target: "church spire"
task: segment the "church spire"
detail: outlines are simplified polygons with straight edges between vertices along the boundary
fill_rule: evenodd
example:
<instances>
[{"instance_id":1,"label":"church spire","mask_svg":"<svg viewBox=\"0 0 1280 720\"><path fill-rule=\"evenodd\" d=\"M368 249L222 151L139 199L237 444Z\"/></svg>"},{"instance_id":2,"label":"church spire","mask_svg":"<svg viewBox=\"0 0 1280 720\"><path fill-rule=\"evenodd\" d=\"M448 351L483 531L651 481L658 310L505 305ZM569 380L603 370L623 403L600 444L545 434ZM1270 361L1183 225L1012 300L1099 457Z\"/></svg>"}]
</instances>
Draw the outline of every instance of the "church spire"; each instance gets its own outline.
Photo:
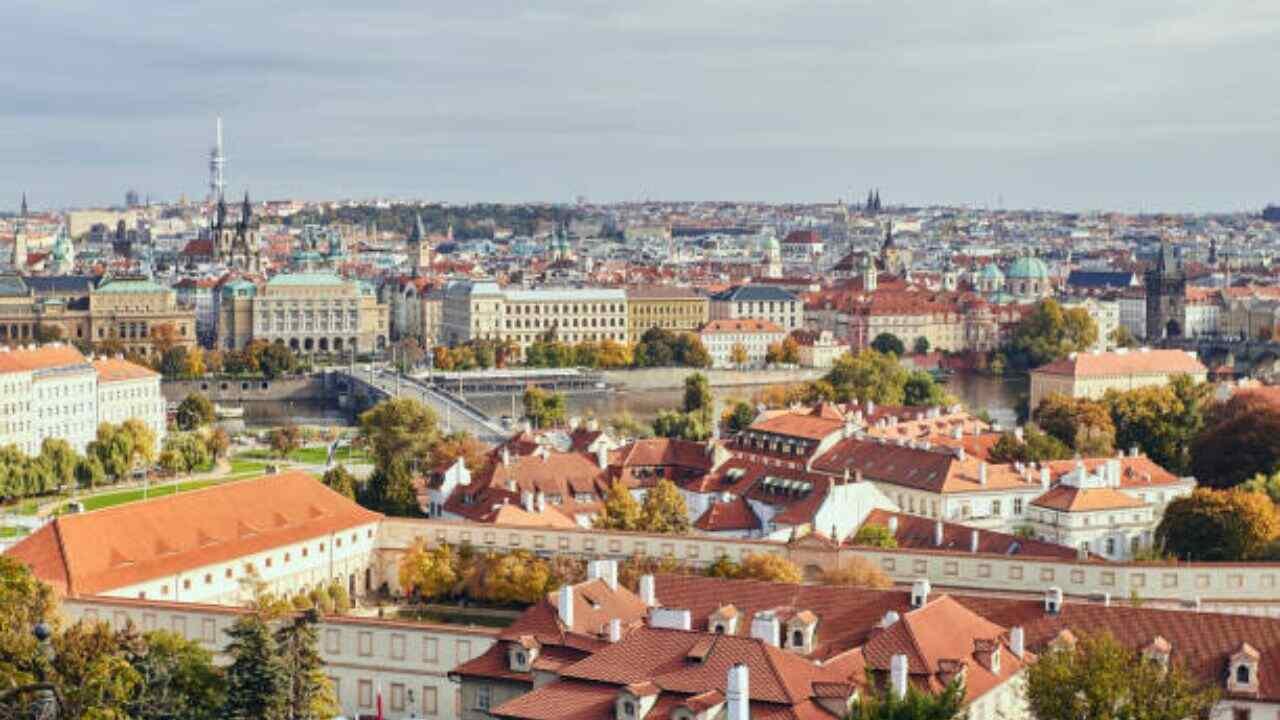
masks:
<instances>
[{"instance_id":1,"label":"church spire","mask_svg":"<svg viewBox=\"0 0 1280 720\"><path fill-rule=\"evenodd\" d=\"M252 216L252 206L251 204L248 190L246 189L242 203L241 212L241 219L240 223L241 227L246 229L250 227Z\"/></svg>"},{"instance_id":2,"label":"church spire","mask_svg":"<svg viewBox=\"0 0 1280 720\"><path fill-rule=\"evenodd\" d=\"M28 215L28 207L27 196L24 190L22 194L20 214L24 220Z\"/></svg>"},{"instance_id":3,"label":"church spire","mask_svg":"<svg viewBox=\"0 0 1280 720\"><path fill-rule=\"evenodd\" d=\"M416 244L421 243L425 237L425 233L423 224L420 213L415 216L415 222L410 235L410 242Z\"/></svg>"}]
</instances>

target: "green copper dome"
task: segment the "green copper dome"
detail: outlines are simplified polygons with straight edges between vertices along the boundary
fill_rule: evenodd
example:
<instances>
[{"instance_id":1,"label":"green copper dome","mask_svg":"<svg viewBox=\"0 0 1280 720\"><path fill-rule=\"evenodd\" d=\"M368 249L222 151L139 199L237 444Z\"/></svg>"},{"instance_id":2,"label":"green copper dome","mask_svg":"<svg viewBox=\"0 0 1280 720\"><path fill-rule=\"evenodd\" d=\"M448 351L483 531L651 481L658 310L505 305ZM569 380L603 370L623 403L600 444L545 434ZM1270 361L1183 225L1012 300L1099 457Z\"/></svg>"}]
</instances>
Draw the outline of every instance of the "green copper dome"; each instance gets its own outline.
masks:
<instances>
[{"instance_id":1,"label":"green copper dome","mask_svg":"<svg viewBox=\"0 0 1280 720\"><path fill-rule=\"evenodd\" d=\"M1007 273L1008 279L1046 280L1049 275L1047 265L1037 257L1019 257L1010 267Z\"/></svg>"}]
</instances>

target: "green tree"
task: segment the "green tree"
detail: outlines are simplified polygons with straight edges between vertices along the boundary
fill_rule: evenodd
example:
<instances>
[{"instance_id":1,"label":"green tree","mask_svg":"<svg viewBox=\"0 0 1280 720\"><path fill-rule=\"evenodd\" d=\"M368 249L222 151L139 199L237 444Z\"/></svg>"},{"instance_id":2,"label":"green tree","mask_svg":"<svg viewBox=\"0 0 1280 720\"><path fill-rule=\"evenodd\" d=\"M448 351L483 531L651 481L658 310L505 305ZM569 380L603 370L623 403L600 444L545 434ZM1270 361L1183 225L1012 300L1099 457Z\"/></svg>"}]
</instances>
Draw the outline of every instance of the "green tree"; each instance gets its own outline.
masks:
<instances>
[{"instance_id":1,"label":"green tree","mask_svg":"<svg viewBox=\"0 0 1280 720\"><path fill-rule=\"evenodd\" d=\"M32 628L39 623L45 623L56 629L59 623L57 599L52 589L37 579L25 563L4 555L0 555L0 689L29 683L35 680L39 655Z\"/></svg>"},{"instance_id":2,"label":"green tree","mask_svg":"<svg viewBox=\"0 0 1280 720\"><path fill-rule=\"evenodd\" d=\"M891 354L895 356L900 357L905 354L905 344L900 338L891 333L881 333L874 338L869 346L874 350L885 355Z\"/></svg>"},{"instance_id":3,"label":"green tree","mask_svg":"<svg viewBox=\"0 0 1280 720\"><path fill-rule=\"evenodd\" d=\"M224 651L231 661L226 670L226 699L222 711L222 717L232 720L288 720L289 676L282 660L275 640L265 620L256 614L241 616L226 632L229 639Z\"/></svg>"},{"instance_id":4,"label":"green tree","mask_svg":"<svg viewBox=\"0 0 1280 720\"><path fill-rule=\"evenodd\" d=\"M1112 454L1117 431L1106 403L1085 398L1072 398L1062 394L1054 393L1043 399L1032 414L1032 418L1044 432L1056 438L1075 451L1085 456L1100 456Z\"/></svg>"},{"instance_id":5,"label":"green tree","mask_svg":"<svg viewBox=\"0 0 1280 720\"><path fill-rule=\"evenodd\" d=\"M641 506L625 485L620 482L614 482L608 490L601 509L594 520L593 526L600 529L623 530L635 530L640 529L641 519Z\"/></svg>"},{"instance_id":6,"label":"green tree","mask_svg":"<svg viewBox=\"0 0 1280 720\"><path fill-rule=\"evenodd\" d=\"M370 450L376 468L386 471L402 471L406 473L431 466L432 449L439 437L438 419L433 411L418 401L411 398L397 398L382 402L360 416L360 436Z\"/></svg>"},{"instance_id":7,"label":"green tree","mask_svg":"<svg viewBox=\"0 0 1280 720\"><path fill-rule=\"evenodd\" d=\"M127 476L131 468L134 455L133 439L131 435L122 431L122 429L109 423L101 423L98 427L96 437L88 447L88 452L96 457L105 474L113 480L118 481Z\"/></svg>"},{"instance_id":8,"label":"green tree","mask_svg":"<svg viewBox=\"0 0 1280 720\"><path fill-rule=\"evenodd\" d=\"M689 532L690 528L687 506L683 496L673 482L664 478L658 481L656 485L647 491L641 506L639 528L649 532L683 534Z\"/></svg>"},{"instance_id":9,"label":"green tree","mask_svg":"<svg viewBox=\"0 0 1280 720\"><path fill-rule=\"evenodd\" d=\"M1139 343L1127 327L1123 325L1119 325L1113 330L1108 339L1115 347L1120 348L1132 349L1139 347Z\"/></svg>"},{"instance_id":10,"label":"green tree","mask_svg":"<svg viewBox=\"0 0 1280 720\"><path fill-rule=\"evenodd\" d=\"M1280 471L1267 475L1260 473L1238 486L1242 491L1263 493L1274 503L1280 504Z\"/></svg>"},{"instance_id":11,"label":"green tree","mask_svg":"<svg viewBox=\"0 0 1280 720\"><path fill-rule=\"evenodd\" d=\"M137 418L129 418L121 424L119 432L128 437L131 450L129 458L130 468L147 465L155 461L158 452L156 434L146 423Z\"/></svg>"},{"instance_id":12,"label":"green tree","mask_svg":"<svg viewBox=\"0 0 1280 720\"><path fill-rule=\"evenodd\" d=\"M714 401L707 376L703 373L697 372L686 377L684 383L683 408L684 412L697 417L704 426L711 425Z\"/></svg>"},{"instance_id":13,"label":"green tree","mask_svg":"<svg viewBox=\"0 0 1280 720\"><path fill-rule=\"evenodd\" d=\"M1073 646L1059 646L1043 653L1026 671L1026 696L1031 715L1042 720L1133 720L1180 720L1207 716L1218 698L1213 689L1200 683L1173 660L1167 665L1154 659L1143 658L1105 633L1081 637Z\"/></svg>"},{"instance_id":14,"label":"green tree","mask_svg":"<svg viewBox=\"0 0 1280 720\"><path fill-rule=\"evenodd\" d=\"M739 401L734 404L727 418L726 425L731 432L739 432L748 428L754 420L756 413L753 407L748 403Z\"/></svg>"},{"instance_id":15,"label":"green tree","mask_svg":"<svg viewBox=\"0 0 1280 720\"><path fill-rule=\"evenodd\" d=\"M915 406L945 406L953 404L954 400L942 386L938 384L928 372L921 370L916 370L909 373L903 387L904 404Z\"/></svg>"},{"instance_id":16,"label":"green tree","mask_svg":"<svg viewBox=\"0 0 1280 720\"><path fill-rule=\"evenodd\" d=\"M737 576L741 579L751 579L769 582L794 584L798 584L804 579L799 567L784 556L770 553L749 553L742 558Z\"/></svg>"},{"instance_id":17,"label":"green tree","mask_svg":"<svg viewBox=\"0 0 1280 720\"><path fill-rule=\"evenodd\" d=\"M516 551L497 558L488 567L485 573L484 582L487 598L493 602L506 603L531 604L540 600L549 592L555 589L555 577L546 561L525 551Z\"/></svg>"},{"instance_id":18,"label":"green tree","mask_svg":"<svg viewBox=\"0 0 1280 720\"><path fill-rule=\"evenodd\" d=\"M565 397L561 392L550 392L537 387L530 387L524 392L523 401L525 416L538 428L553 427L564 422L567 412Z\"/></svg>"},{"instance_id":19,"label":"green tree","mask_svg":"<svg viewBox=\"0 0 1280 720\"><path fill-rule=\"evenodd\" d=\"M206 397L199 393L191 393L178 405L175 415L175 422L181 430L194 430L210 424L216 419L214 404Z\"/></svg>"},{"instance_id":20,"label":"green tree","mask_svg":"<svg viewBox=\"0 0 1280 720\"><path fill-rule=\"evenodd\" d=\"M327 469L321 478L322 483L336 492L352 500L356 499L356 479L342 464Z\"/></svg>"},{"instance_id":21,"label":"green tree","mask_svg":"<svg viewBox=\"0 0 1280 720\"><path fill-rule=\"evenodd\" d=\"M1085 309L1079 308L1064 311L1054 299L1044 299L1018 325L1004 351L1010 365L1019 370L1025 370L1067 357L1070 353L1086 351L1098 340L1098 327Z\"/></svg>"},{"instance_id":22,"label":"green tree","mask_svg":"<svg viewBox=\"0 0 1280 720\"><path fill-rule=\"evenodd\" d=\"M263 348L258 361L263 376L268 379L272 379L292 373L297 369L297 360L292 351L282 343L270 343Z\"/></svg>"},{"instance_id":23,"label":"green tree","mask_svg":"<svg viewBox=\"0 0 1280 720\"><path fill-rule=\"evenodd\" d=\"M1115 427L1115 443L1119 448L1138 447L1158 464L1178 474L1186 474L1190 466L1190 444L1203 427L1204 420L1202 407L1209 388L1207 384L1197 385L1184 375L1176 378L1170 385L1139 388L1122 393L1113 391L1104 396Z\"/></svg>"},{"instance_id":24,"label":"green tree","mask_svg":"<svg viewBox=\"0 0 1280 720\"><path fill-rule=\"evenodd\" d=\"M42 441L40 459L48 469L51 476L52 489L71 486L75 481L75 472L79 456L67 441L59 438L47 438Z\"/></svg>"},{"instance_id":25,"label":"green tree","mask_svg":"<svg viewBox=\"0 0 1280 720\"><path fill-rule=\"evenodd\" d=\"M413 545L400 561L398 574L399 584L402 591L429 601L449 594L459 581L458 559L448 544L442 544L433 549L426 547L424 543L418 542Z\"/></svg>"},{"instance_id":26,"label":"green tree","mask_svg":"<svg viewBox=\"0 0 1280 720\"><path fill-rule=\"evenodd\" d=\"M913 354L922 355L929 353L931 345L927 337L920 336L915 339L913 346Z\"/></svg>"},{"instance_id":27,"label":"green tree","mask_svg":"<svg viewBox=\"0 0 1280 720\"><path fill-rule=\"evenodd\" d=\"M1184 560L1219 562L1236 562L1257 559L1280 533L1280 513L1266 494L1236 489L1221 491L1198 487L1191 495L1178 498L1169 503L1156 530L1156 545Z\"/></svg>"},{"instance_id":28,"label":"green tree","mask_svg":"<svg viewBox=\"0 0 1280 720\"><path fill-rule=\"evenodd\" d=\"M710 430L700 422L698 417L676 411L664 410L659 412L653 423L653 432L654 436L699 441L704 440L710 436Z\"/></svg>"},{"instance_id":29,"label":"green tree","mask_svg":"<svg viewBox=\"0 0 1280 720\"><path fill-rule=\"evenodd\" d=\"M894 533L886 526L876 523L863 523L853 537L851 542L855 545L889 549L896 548L898 544Z\"/></svg>"},{"instance_id":30,"label":"green tree","mask_svg":"<svg viewBox=\"0 0 1280 720\"><path fill-rule=\"evenodd\" d=\"M957 677L936 694L924 691L909 683L905 695L899 698L885 685L875 686L862 694L846 716L846 720L957 720L964 716L965 691L963 681Z\"/></svg>"},{"instance_id":31,"label":"green tree","mask_svg":"<svg viewBox=\"0 0 1280 720\"><path fill-rule=\"evenodd\" d=\"M855 399L861 402L871 401L884 405L896 405L904 403L905 387L908 375L894 356L869 349L856 354L846 354L836 359L832 368L822 379L830 385L833 400L845 402Z\"/></svg>"},{"instance_id":32,"label":"green tree","mask_svg":"<svg viewBox=\"0 0 1280 720\"><path fill-rule=\"evenodd\" d=\"M1036 462L1055 460L1070 459L1073 454L1071 449L1059 440L1031 426L1023 428L1023 439L1019 440L1013 432L1003 433L988 452L988 461L993 463Z\"/></svg>"},{"instance_id":33,"label":"green tree","mask_svg":"<svg viewBox=\"0 0 1280 720\"><path fill-rule=\"evenodd\" d=\"M749 355L745 346L740 342L734 344L730 351L729 359L731 364L735 367L739 369L745 368L749 361Z\"/></svg>"},{"instance_id":34,"label":"green tree","mask_svg":"<svg viewBox=\"0 0 1280 720\"><path fill-rule=\"evenodd\" d=\"M128 702L140 690L142 679L129 663L125 651L126 644L135 642L132 627L116 632L103 622L79 622L52 636L54 680L62 688L65 716L77 718L101 718L105 720L128 720Z\"/></svg>"},{"instance_id":35,"label":"green tree","mask_svg":"<svg viewBox=\"0 0 1280 720\"><path fill-rule=\"evenodd\" d=\"M274 637L285 680L283 717L292 720L328 720L336 716L340 711L333 685L324 671L324 664L319 651L318 634L319 614L313 608L298 613L275 631Z\"/></svg>"},{"instance_id":36,"label":"green tree","mask_svg":"<svg viewBox=\"0 0 1280 720\"><path fill-rule=\"evenodd\" d=\"M222 672L215 666L212 653L197 642L186 639L176 633L160 630L146 633L142 639L142 651L128 653L130 664L141 680L139 690L129 702L129 716L137 720L170 720L180 718L194 720L217 720L219 710L225 702L225 688Z\"/></svg>"},{"instance_id":37,"label":"green tree","mask_svg":"<svg viewBox=\"0 0 1280 720\"><path fill-rule=\"evenodd\" d=\"M94 454L78 458L75 469L75 479L78 486L85 489L93 489L103 484L106 479L106 473L100 460Z\"/></svg>"}]
</instances>

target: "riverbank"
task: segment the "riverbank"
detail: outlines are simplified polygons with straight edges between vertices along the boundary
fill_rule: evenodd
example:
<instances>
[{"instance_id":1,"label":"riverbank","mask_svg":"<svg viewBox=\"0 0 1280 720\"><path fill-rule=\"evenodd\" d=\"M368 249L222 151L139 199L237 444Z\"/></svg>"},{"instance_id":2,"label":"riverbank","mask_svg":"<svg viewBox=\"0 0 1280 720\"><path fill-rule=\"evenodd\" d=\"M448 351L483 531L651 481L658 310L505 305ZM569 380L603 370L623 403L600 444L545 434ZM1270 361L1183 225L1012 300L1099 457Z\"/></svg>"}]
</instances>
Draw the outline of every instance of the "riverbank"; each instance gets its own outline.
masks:
<instances>
[{"instance_id":1,"label":"riverbank","mask_svg":"<svg viewBox=\"0 0 1280 720\"><path fill-rule=\"evenodd\" d=\"M779 370L742 370L678 368L653 368L601 371L607 384L628 391L637 391L682 388L686 377L695 372L700 372L707 376L710 387L760 386L806 382L819 378L827 371L822 369L806 368Z\"/></svg>"}]
</instances>

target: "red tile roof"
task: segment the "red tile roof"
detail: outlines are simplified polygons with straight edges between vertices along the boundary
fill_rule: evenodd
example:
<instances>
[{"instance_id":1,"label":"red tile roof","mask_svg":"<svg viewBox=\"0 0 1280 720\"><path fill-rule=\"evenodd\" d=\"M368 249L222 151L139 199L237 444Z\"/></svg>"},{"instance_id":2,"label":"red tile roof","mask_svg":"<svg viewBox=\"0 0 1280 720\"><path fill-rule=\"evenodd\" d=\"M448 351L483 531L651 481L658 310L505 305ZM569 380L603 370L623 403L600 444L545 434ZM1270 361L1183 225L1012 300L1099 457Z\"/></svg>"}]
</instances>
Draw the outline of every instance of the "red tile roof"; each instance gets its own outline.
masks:
<instances>
[{"instance_id":1,"label":"red tile roof","mask_svg":"<svg viewBox=\"0 0 1280 720\"><path fill-rule=\"evenodd\" d=\"M381 515L362 508L302 471L292 471L80 514L62 515L10 548L6 554L30 565L37 577L51 584L59 593L70 596L91 595L227 561L280 546L380 521Z\"/></svg>"},{"instance_id":2,"label":"red tile roof","mask_svg":"<svg viewBox=\"0 0 1280 720\"><path fill-rule=\"evenodd\" d=\"M14 348L0 347L0 373L26 372L78 365L87 365L88 361L73 345L57 343L29 348Z\"/></svg>"},{"instance_id":3,"label":"red tile roof","mask_svg":"<svg viewBox=\"0 0 1280 720\"><path fill-rule=\"evenodd\" d=\"M942 546L935 544L937 523L934 519L879 509L873 509L862 525L876 525L888 528L893 517L897 519L897 530L894 534L898 547L907 549L948 550L966 553L972 552L972 534L978 532L978 553L1066 559L1076 559L1077 553L1074 549L1051 543L988 530L977 530L960 524L943 522ZM844 543L852 545L851 538Z\"/></svg>"},{"instance_id":4,"label":"red tile roof","mask_svg":"<svg viewBox=\"0 0 1280 720\"><path fill-rule=\"evenodd\" d=\"M147 367L119 358L96 358L91 362L97 373L99 383L107 383L160 377L159 373Z\"/></svg>"},{"instance_id":5,"label":"red tile roof","mask_svg":"<svg viewBox=\"0 0 1280 720\"><path fill-rule=\"evenodd\" d=\"M1033 373L1071 376L1076 377L1170 374L1184 373L1192 375L1206 373L1207 369L1192 353L1176 350L1143 349L1134 351L1114 352L1082 353L1036 368Z\"/></svg>"},{"instance_id":6,"label":"red tile roof","mask_svg":"<svg viewBox=\"0 0 1280 720\"><path fill-rule=\"evenodd\" d=\"M745 318L741 319L721 319L709 321L700 328L700 334L738 333L751 332L785 334L784 330L776 324L768 320L752 318Z\"/></svg>"},{"instance_id":7,"label":"red tile roof","mask_svg":"<svg viewBox=\"0 0 1280 720\"><path fill-rule=\"evenodd\" d=\"M713 500L707 509L693 524L696 529L706 532L748 531L761 528L761 522L744 497L738 496L730 500L724 501Z\"/></svg>"},{"instance_id":8,"label":"red tile roof","mask_svg":"<svg viewBox=\"0 0 1280 720\"><path fill-rule=\"evenodd\" d=\"M1141 502L1125 493L1111 488L1080 488L1061 484L1031 501L1032 505L1062 512L1082 512L1139 508L1145 507L1146 503Z\"/></svg>"}]
</instances>

